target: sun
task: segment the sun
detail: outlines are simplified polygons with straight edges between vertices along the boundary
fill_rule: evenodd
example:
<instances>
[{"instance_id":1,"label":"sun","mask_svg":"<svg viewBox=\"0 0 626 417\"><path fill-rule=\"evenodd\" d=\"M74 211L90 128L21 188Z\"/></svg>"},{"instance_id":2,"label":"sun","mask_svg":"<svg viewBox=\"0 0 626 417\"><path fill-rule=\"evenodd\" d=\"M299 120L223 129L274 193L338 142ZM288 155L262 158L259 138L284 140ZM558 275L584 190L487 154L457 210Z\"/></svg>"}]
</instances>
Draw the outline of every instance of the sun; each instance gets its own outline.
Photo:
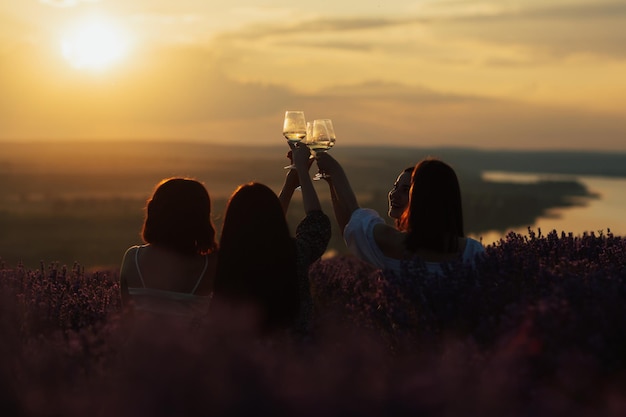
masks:
<instances>
[{"instance_id":1,"label":"sun","mask_svg":"<svg viewBox=\"0 0 626 417\"><path fill-rule=\"evenodd\" d=\"M73 67L78 69L95 70L104 70L121 61L129 52L130 44L128 35L117 25L113 21L102 18L91 18L74 26L63 35L61 41L61 47L63 55Z\"/></svg>"}]
</instances>

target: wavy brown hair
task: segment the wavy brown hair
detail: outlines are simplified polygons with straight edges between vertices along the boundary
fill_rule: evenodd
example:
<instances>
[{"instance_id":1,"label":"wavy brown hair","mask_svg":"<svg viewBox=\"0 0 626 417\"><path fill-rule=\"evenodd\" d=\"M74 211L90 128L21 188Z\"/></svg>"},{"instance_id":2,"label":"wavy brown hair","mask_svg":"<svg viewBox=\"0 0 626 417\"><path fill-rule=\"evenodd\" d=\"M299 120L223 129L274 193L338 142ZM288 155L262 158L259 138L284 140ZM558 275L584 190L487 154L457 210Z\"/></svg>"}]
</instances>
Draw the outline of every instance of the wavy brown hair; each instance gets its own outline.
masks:
<instances>
[{"instance_id":1,"label":"wavy brown hair","mask_svg":"<svg viewBox=\"0 0 626 417\"><path fill-rule=\"evenodd\" d=\"M145 242L167 248L180 253L190 255L211 253L217 249L216 234L215 228L211 219L211 201L207 190L203 184L194 179L174 177L162 180L157 186L152 196L147 202L145 219L142 230L142 237Z\"/></svg>"}]
</instances>

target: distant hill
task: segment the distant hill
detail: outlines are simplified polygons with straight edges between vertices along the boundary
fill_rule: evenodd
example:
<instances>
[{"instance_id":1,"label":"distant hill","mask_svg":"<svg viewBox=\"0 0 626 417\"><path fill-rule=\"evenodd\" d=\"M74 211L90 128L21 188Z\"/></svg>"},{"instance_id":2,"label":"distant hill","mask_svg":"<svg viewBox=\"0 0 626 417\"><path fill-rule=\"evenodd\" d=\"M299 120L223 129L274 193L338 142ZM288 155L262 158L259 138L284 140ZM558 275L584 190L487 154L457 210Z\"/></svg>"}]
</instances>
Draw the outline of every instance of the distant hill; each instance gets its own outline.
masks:
<instances>
[{"instance_id":1,"label":"distant hill","mask_svg":"<svg viewBox=\"0 0 626 417\"><path fill-rule=\"evenodd\" d=\"M332 150L338 155L346 154L354 157L369 158L373 157L389 161L397 161L401 164L409 164L414 160L418 160L427 155L438 157L450 163L457 169L470 172L481 171L498 171L584 175L615 177L626 177L626 152L560 151L562 150L544 151L486 150L470 148L380 147L342 148L338 146Z\"/></svg>"},{"instance_id":2,"label":"distant hill","mask_svg":"<svg viewBox=\"0 0 626 417\"><path fill-rule=\"evenodd\" d=\"M213 213L217 228L221 226L227 198L238 185L250 181L263 182L278 192L285 176L287 146L229 146L187 142L121 142L83 141L85 142L31 143L5 142L0 144L0 258L12 264L22 260L28 265L37 265L40 260L68 263L78 260L90 266L117 265L125 248L138 242L145 202L159 180L172 176L191 176L205 183L213 201ZM474 149L446 148L368 147L344 146L340 143L330 151L342 163L362 206L374 208L384 215L387 210L387 194L400 171L429 155L439 157L451 164L457 172L462 186L466 233L475 233L530 225L549 209L584 203L585 199L595 197L574 179L524 184L485 181L480 175L485 171L501 171L587 175L626 176L626 154L612 153L491 151ZM287 217L293 230L303 215L300 198L296 195ZM322 181L315 183L325 210L332 216L327 185ZM335 221L330 248L339 252L346 252Z\"/></svg>"}]
</instances>

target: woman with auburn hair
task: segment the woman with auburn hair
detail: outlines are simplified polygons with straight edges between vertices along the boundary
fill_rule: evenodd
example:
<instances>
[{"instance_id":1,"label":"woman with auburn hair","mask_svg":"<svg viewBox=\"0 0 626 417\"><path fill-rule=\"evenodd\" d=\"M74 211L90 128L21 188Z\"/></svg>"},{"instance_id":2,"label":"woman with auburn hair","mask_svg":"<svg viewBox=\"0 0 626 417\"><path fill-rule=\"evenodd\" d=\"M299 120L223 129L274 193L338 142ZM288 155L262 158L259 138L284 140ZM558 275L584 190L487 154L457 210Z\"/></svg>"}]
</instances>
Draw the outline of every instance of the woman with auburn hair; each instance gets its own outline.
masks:
<instances>
[{"instance_id":1,"label":"woman with auburn hair","mask_svg":"<svg viewBox=\"0 0 626 417\"><path fill-rule=\"evenodd\" d=\"M295 169L288 173L279 197L266 185L254 182L239 186L229 200L224 218L220 241L220 251L212 305L251 308L256 312L258 321L263 332L287 329L306 334L310 329L313 311L308 274L309 266L325 252L331 233L330 219L323 213L309 174L309 150L304 144L292 147ZM306 215L297 227L295 238L290 235L285 213L294 190L301 185L303 203Z\"/></svg>"},{"instance_id":2,"label":"woman with auburn hair","mask_svg":"<svg viewBox=\"0 0 626 417\"><path fill-rule=\"evenodd\" d=\"M203 184L191 178L169 178L161 181L157 186L151 198L147 201L145 219L142 231L142 237L145 244L133 246L127 249L122 261L120 276L123 304L131 303L138 310L166 313L177 315L188 315L195 309L194 305L207 305L212 289L217 263L217 248L215 228L211 219L211 203L209 195Z\"/></svg>"},{"instance_id":3,"label":"woman with auburn hair","mask_svg":"<svg viewBox=\"0 0 626 417\"><path fill-rule=\"evenodd\" d=\"M412 173L408 207L404 211L396 228L390 226L372 209L360 208L353 191L342 167L332 156L325 153L316 157L319 168L329 174L334 209L347 246L359 258L373 264L378 268L399 272L403 270L403 261L415 260L421 263L431 272L442 273L442 263L459 261L472 264L477 254L485 252L482 243L464 236L460 186L455 172L449 165L437 159L427 158L417 164Z\"/></svg>"},{"instance_id":4,"label":"woman with auburn hair","mask_svg":"<svg viewBox=\"0 0 626 417\"><path fill-rule=\"evenodd\" d=\"M464 236L462 207L460 186L454 170L447 164L437 159L427 158L417 164L413 174L408 209L404 211L400 220L401 228L406 231L405 246L409 251L421 253L427 258L436 258L447 259L452 257L448 254L456 254L467 240Z\"/></svg>"}]
</instances>

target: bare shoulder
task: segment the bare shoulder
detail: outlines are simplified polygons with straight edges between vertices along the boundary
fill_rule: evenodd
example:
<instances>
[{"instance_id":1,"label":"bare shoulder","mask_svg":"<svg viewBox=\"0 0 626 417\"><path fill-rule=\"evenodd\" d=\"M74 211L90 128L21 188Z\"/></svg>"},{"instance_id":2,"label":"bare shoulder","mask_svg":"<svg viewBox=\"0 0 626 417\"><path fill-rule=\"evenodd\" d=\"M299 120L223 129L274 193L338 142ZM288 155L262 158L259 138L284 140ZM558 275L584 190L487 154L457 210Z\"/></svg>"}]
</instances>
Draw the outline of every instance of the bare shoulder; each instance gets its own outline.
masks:
<instances>
[{"instance_id":1,"label":"bare shoulder","mask_svg":"<svg viewBox=\"0 0 626 417\"><path fill-rule=\"evenodd\" d=\"M128 286L133 287L139 285L138 281L138 276L135 263L135 259L136 253L139 247L137 246L133 246L127 249L123 257L120 272L120 280L125 282Z\"/></svg>"},{"instance_id":2,"label":"bare shoulder","mask_svg":"<svg viewBox=\"0 0 626 417\"><path fill-rule=\"evenodd\" d=\"M139 247L137 246L130 246L125 252L123 256L122 263L122 270L129 264L134 264L134 260L136 255L136 253Z\"/></svg>"},{"instance_id":3,"label":"bare shoulder","mask_svg":"<svg viewBox=\"0 0 626 417\"><path fill-rule=\"evenodd\" d=\"M200 283L195 293L195 294L200 295L206 296L212 293L216 275L217 267L218 255L216 251L207 255L207 267Z\"/></svg>"}]
</instances>

